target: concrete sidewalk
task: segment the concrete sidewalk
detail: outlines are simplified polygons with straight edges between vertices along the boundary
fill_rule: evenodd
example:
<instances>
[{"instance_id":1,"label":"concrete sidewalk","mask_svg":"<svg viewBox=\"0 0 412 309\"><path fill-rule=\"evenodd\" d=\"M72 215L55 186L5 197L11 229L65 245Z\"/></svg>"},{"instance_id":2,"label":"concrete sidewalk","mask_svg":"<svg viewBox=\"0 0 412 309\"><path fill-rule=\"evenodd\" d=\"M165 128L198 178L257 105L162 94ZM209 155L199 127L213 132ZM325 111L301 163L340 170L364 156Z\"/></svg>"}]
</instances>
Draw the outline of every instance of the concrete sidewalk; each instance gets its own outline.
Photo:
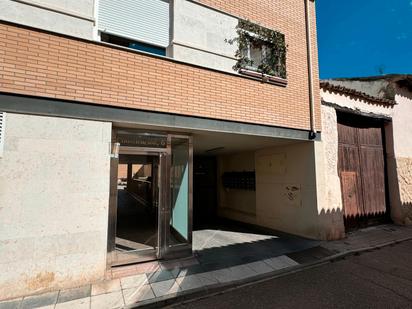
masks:
<instances>
[{"instance_id":1,"label":"concrete sidewalk","mask_svg":"<svg viewBox=\"0 0 412 309\"><path fill-rule=\"evenodd\" d=\"M362 308L385 309L389 308L412 309L412 271L410 262L412 258L412 240L410 240L375 250L366 251L341 259L297 272L257 282L253 282L218 293L210 294L200 297L196 297L174 303L166 308L175 309L259 309L263 308L286 309L303 308L308 309L331 308L341 309L350 308Z\"/></svg>"},{"instance_id":2,"label":"concrete sidewalk","mask_svg":"<svg viewBox=\"0 0 412 309\"><path fill-rule=\"evenodd\" d=\"M168 262L153 262L124 267L112 270L108 275L108 280L91 285L16 299L0 303L0 309L9 308L131 308L139 306L163 306L169 303L198 295L203 295L255 281L263 280L303 269L348 254L390 244L412 238L412 227L407 227L391 225L382 225L348 233L347 238L339 241L317 242L295 238L265 236L247 233L238 233L222 231L218 232L201 234L199 238L205 240L197 250L195 258ZM221 246L228 243L232 245Z\"/></svg>"}]
</instances>

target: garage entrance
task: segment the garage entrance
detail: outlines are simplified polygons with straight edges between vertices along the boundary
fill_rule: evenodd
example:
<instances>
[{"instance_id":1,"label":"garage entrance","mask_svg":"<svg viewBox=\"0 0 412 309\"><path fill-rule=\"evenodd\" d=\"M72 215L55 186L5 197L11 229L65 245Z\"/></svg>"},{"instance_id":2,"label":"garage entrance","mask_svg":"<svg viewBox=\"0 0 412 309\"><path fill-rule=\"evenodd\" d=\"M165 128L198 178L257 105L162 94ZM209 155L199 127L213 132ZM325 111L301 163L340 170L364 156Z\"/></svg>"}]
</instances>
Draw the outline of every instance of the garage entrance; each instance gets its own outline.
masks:
<instances>
[{"instance_id":1,"label":"garage entrance","mask_svg":"<svg viewBox=\"0 0 412 309\"><path fill-rule=\"evenodd\" d=\"M344 208L345 226L347 229L358 228L374 224L380 223L387 220L386 171L383 126L383 120L343 113L338 113L338 170L341 183L343 208Z\"/></svg>"}]
</instances>

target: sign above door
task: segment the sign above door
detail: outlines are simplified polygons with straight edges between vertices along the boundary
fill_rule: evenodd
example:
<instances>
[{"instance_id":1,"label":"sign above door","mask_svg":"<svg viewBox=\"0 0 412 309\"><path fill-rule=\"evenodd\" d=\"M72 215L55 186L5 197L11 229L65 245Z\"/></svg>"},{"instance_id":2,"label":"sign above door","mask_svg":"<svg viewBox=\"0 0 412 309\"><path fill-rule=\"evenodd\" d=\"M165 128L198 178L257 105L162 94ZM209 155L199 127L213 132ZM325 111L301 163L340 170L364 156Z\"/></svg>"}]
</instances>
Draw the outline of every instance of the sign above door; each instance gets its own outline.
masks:
<instances>
[{"instance_id":1,"label":"sign above door","mask_svg":"<svg viewBox=\"0 0 412 309\"><path fill-rule=\"evenodd\" d=\"M117 142L122 146L134 147L157 148L162 149L167 147L167 136L151 134L143 133L120 133L120 131L117 135Z\"/></svg>"}]
</instances>

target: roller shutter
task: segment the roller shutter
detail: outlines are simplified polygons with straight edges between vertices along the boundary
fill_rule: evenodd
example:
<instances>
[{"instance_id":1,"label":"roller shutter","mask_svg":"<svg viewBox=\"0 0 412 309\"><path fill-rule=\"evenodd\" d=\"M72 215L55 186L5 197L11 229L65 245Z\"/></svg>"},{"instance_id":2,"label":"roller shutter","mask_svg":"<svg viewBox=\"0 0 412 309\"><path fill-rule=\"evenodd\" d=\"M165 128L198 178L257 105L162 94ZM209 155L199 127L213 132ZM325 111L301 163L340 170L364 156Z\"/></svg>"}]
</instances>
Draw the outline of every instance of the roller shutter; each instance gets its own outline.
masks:
<instances>
[{"instance_id":1,"label":"roller shutter","mask_svg":"<svg viewBox=\"0 0 412 309\"><path fill-rule=\"evenodd\" d=\"M98 27L100 31L142 42L166 48L169 44L169 1L159 0L100 0L98 14Z\"/></svg>"}]
</instances>

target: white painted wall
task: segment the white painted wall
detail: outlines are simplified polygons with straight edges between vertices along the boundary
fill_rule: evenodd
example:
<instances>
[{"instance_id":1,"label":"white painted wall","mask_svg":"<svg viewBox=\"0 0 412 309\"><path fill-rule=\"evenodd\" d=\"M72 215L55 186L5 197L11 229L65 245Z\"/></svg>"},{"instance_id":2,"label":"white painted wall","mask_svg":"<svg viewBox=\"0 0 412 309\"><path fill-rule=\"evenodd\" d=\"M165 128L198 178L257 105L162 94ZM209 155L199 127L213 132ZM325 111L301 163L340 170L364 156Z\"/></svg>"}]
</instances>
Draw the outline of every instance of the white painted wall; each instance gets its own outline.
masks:
<instances>
[{"instance_id":1,"label":"white painted wall","mask_svg":"<svg viewBox=\"0 0 412 309\"><path fill-rule=\"evenodd\" d=\"M194 3L184 0L175 0L173 6L173 33L172 52L173 58L179 60L207 67L230 72L234 72L232 68L236 61L234 57L237 46L226 43L224 39L231 39L237 36L235 28L239 21L235 18Z\"/></svg>"},{"instance_id":2,"label":"white painted wall","mask_svg":"<svg viewBox=\"0 0 412 309\"><path fill-rule=\"evenodd\" d=\"M320 163L324 165L325 179L325 184L327 184L325 190L326 200L325 204L327 209L339 211L343 211L342 204L340 180L338 173L338 139L337 116L336 111L333 107L327 106L322 106L322 139L320 151L323 151L323 162Z\"/></svg>"},{"instance_id":3,"label":"white painted wall","mask_svg":"<svg viewBox=\"0 0 412 309\"><path fill-rule=\"evenodd\" d=\"M60 288L79 286L88 282L103 279L106 267L107 235L109 188L109 144L111 140L111 124L108 123L7 113L7 130L5 134L4 156L0 161L0 300Z\"/></svg>"},{"instance_id":4,"label":"white painted wall","mask_svg":"<svg viewBox=\"0 0 412 309\"><path fill-rule=\"evenodd\" d=\"M8 21L28 26L59 33L87 39L93 39L93 29L94 25L93 21L83 19L71 16L65 14L10 0L0 0L0 20ZM92 19L94 14L94 0L28 0L34 4L39 4L59 11L61 10Z\"/></svg>"},{"instance_id":5,"label":"white painted wall","mask_svg":"<svg viewBox=\"0 0 412 309\"><path fill-rule=\"evenodd\" d=\"M394 108L392 121L392 125L387 131L387 135L390 135L389 145L387 145L387 157L390 195L391 209L391 214L392 218L396 223L403 224L412 224L412 133L412 93L398 87L395 99L397 104Z\"/></svg>"},{"instance_id":6,"label":"white painted wall","mask_svg":"<svg viewBox=\"0 0 412 309\"><path fill-rule=\"evenodd\" d=\"M343 207L342 202L340 180L338 172L338 142L337 119L336 110L332 107L326 106L322 106L321 112L322 128L322 141L314 142L315 150L316 182L317 184L318 210L321 219L319 222L320 238L329 240L336 239L342 239L345 235L345 230L343 218Z\"/></svg>"},{"instance_id":7,"label":"white painted wall","mask_svg":"<svg viewBox=\"0 0 412 309\"><path fill-rule=\"evenodd\" d=\"M385 105L372 104L367 101L363 99L354 98L345 94L334 92L327 90L321 89L321 97L323 102L330 103L346 108L363 113L368 114L368 113L387 117L392 117L393 111L394 111L393 107Z\"/></svg>"},{"instance_id":8,"label":"white painted wall","mask_svg":"<svg viewBox=\"0 0 412 309\"><path fill-rule=\"evenodd\" d=\"M395 139L394 140L394 149L396 157L412 157L412 94L405 91L399 89L395 97L397 104L394 108L393 117L393 127Z\"/></svg>"}]
</instances>

